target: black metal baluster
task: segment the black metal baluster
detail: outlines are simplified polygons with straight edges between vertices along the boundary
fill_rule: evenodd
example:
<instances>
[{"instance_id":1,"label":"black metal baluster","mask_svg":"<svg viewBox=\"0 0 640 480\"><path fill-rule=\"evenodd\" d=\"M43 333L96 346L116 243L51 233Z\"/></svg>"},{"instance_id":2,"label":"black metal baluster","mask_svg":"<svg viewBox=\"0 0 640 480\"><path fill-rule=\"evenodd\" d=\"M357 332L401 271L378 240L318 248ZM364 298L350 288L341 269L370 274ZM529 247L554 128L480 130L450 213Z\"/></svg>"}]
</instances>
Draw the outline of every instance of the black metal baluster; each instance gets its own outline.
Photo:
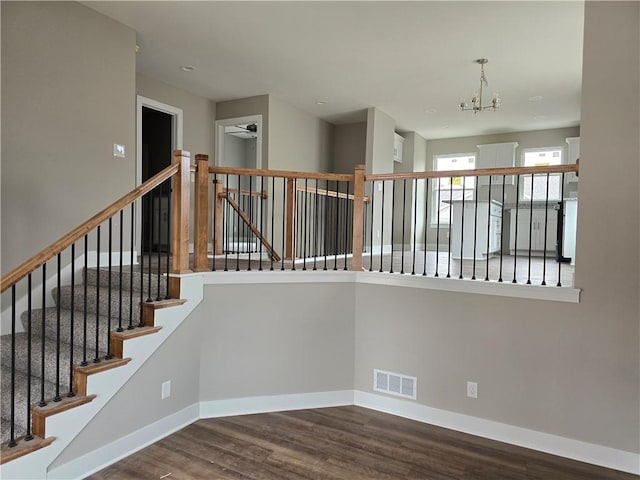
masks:
<instances>
[{"instance_id":1,"label":"black metal baluster","mask_svg":"<svg viewBox=\"0 0 640 480\"><path fill-rule=\"evenodd\" d=\"M133 305L134 265L134 253L135 211L134 203L131 203L131 215L130 252L130 263L129 286L129 324L127 328L129 330L133 329ZM140 244L141 248L140 257L140 266L141 288L140 292L141 300L143 295L142 280L144 272L143 267L143 254L142 254L144 239L144 228L143 223L144 215L141 214L141 227ZM140 205L141 210L143 207L142 202L141 200Z\"/></svg>"},{"instance_id":2,"label":"black metal baluster","mask_svg":"<svg viewBox=\"0 0 640 480\"><path fill-rule=\"evenodd\" d=\"M325 189L328 195L324 197L324 247L323 245L324 253L324 265L323 270L326 271L327 269L327 259L328 251L327 253L328 246L327 248L329 229L329 219L330 197L328 196L330 185L328 180L325 180Z\"/></svg>"},{"instance_id":3,"label":"black metal baluster","mask_svg":"<svg viewBox=\"0 0 640 480\"><path fill-rule=\"evenodd\" d=\"M57 253L57 278L56 301L56 378L56 391L54 399L54 402L58 402L62 400L60 393L60 361L61 359L60 354L61 332L61 309L60 305L61 297L61 253Z\"/></svg>"},{"instance_id":4,"label":"black metal baluster","mask_svg":"<svg viewBox=\"0 0 640 480\"><path fill-rule=\"evenodd\" d=\"M560 207L562 207L558 211L558 224L559 226L564 219L559 216L563 215L563 204L562 204L564 197L564 190L565 174L563 171L561 174L561 182L560 203L561 201ZM558 265L558 279L557 286L560 287L562 286L561 279L561 267L563 262L559 260ZM562 256L563 252L561 250L557 254L560 260L562 260Z\"/></svg>"},{"instance_id":5,"label":"black metal baluster","mask_svg":"<svg viewBox=\"0 0 640 480\"><path fill-rule=\"evenodd\" d=\"M371 272L373 269L373 247L374 243L373 239L374 235L374 224L375 190L375 181L372 181L371 186L371 201L370 206L371 206L370 210L371 214L370 229L370 260L369 271Z\"/></svg>"},{"instance_id":6,"label":"black metal baluster","mask_svg":"<svg viewBox=\"0 0 640 480\"><path fill-rule=\"evenodd\" d=\"M318 205L319 201L318 188L318 184L320 180L316 179L315 182L315 188L314 219L314 251L313 270L316 271L317 269L318 244L318 228L319 224Z\"/></svg>"},{"instance_id":7,"label":"black metal baluster","mask_svg":"<svg viewBox=\"0 0 640 480\"><path fill-rule=\"evenodd\" d=\"M264 238L266 238L266 235L264 231L264 220L263 216L264 210L264 196L265 192L264 187L264 176L260 176L260 194L258 202L259 206L259 211L258 213L260 221L260 231ZM260 239L259 246L259 271L263 271L262 265L263 251L264 247L264 243Z\"/></svg>"},{"instance_id":8,"label":"black metal baluster","mask_svg":"<svg viewBox=\"0 0 640 480\"><path fill-rule=\"evenodd\" d=\"M391 217L391 250L390 265L390 269L389 273L394 273L393 267L394 259L394 246L395 212L395 198L396 182L394 179L392 182L392 188L391 211L390 209Z\"/></svg>"},{"instance_id":9,"label":"black metal baluster","mask_svg":"<svg viewBox=\"0 0 640 480\"><path fill-rule=\"evenodd\" d=\"M437 216L436 244L435 272L434 277L439 277L439 253L440 233L441 195L441 177L437 177L438 190L437 197L437 205L436 203Z\"/></svg>"},{"instance_id":10,"label":"black metal baluster","mask_svg":"<svg viewBox=\"0 0 640 480\"><path fill-rule=\"evenodd\" d=\"M119 268L119 283L118 294L119 298L118 307L118 325L117 332L123 332L122 323L122 303L123 281L123 257L124 253L123 246L123 210L120 210L119 215L120 222L119 243L120 247Z\"/></svg>"},{"instance_id":11,"label":"black metal baluster","mask_svg":"<svg viewBox=\"0 0 640 480\"><path fill-rule=\"evenodd\" d=\"M543 261L543 267L542 280L541 285L546 285L546 265L547 239L548 217L548 211L549 189L549 172L546 175L546 183L545 206L544 231Z\"/></svg>"},{"instance_id":12,"label":"black metal baluster","mask_svg":"<svg viewBox=\"0 0 640 480\"><path fill-rule=\"evenodd\" d=\"M460 264L459 279L463 279L463 255L464 233L464 225L465 203L465 197L466 177L462 176L462 202L461 206L462 210L461 210L460 243Z\"/></svg>"},{"instance_id":13,"label":"black metal baluster","mask_svg":"<svg viewBox=\"0 0 640 480\"><path fill-rule=\"evenodd\" d=\"M163 198L161 185L157 187L158 191L157 200L158 200L157 219L157 230L158 234L157 241L157 268L156 277L157 281L156 286L157 293L156 297L156 301L163 300L160 293L161 277L161 267L162 263L161 259L162 239L162 208Z\"/></svg>"},{"instance_id":14,"label":"black metal baluster","mask_svg":"<svg viewBox=\"0 0 640 480\"><path fill-rule=\"evenodd\" d=\"M88 366L87 355L87 326L88 304L88 287L87 283L88 259L88 234L85 234L84 239L84 271L83 294L83 358L80 366Z\"/></svg>"},{"instance_id":15,"label":"black metal baluster","mask_svg":"<svg viewBox=\"0 0 640 480\"><path fill-rule=\"evenodd\" d=\"M212 271L216 271L216 264L217 226L217 215L218 191L218 187L217 174L214 174L213 184L214 186L213 212L213 234L212 236L213 252ZM167 276L169 272L169 269L167 269ZM169 218L172 217L170 213ZM171 230L169 227L169 233Z\"/></svg>"},{"instance_id":16,"label":"black metal baluster","mask_svg":"<svg viewBox=\"0 0 640 480\"><path fill-rule=\"evenodd\" d=\"M302 228L302 232L303 260L303 266L302 270L306 272L306 264L307 244L308 222L307 211L308 213L308 199L309 195L308 190L308 178L305 178L304 181L304 195L303 193L304 205L300 207L302 207L304 212Z\"/></svg>"},{"instance_id":17,"label":"black metal baluster","mask_svg":"<svg viewBox=\"0 0 640 480\"><path fill-rule=\"evenodd\" d=\"M287 242L285 229L286 225L287 209L286 199L287 193L287 180L284 176L282 179L283 188L282 201L282 246L281 267L281 271L285 271L286 242Z\"/></svg>"},{"instance_id":18,"label":"black metal baluster","mask_svg":"<svg viewBox=\"0 0 640 480\"><path fill-rule=\"evenodd\" d=\"M500 258L499 277L498 282L503 282L502 274L503 272L503 259L504 237L504 220L505 206L504 208L505 200L505 193L506 175L503 175L502 186L501 216L500 244Z\"/></svg>"},{"instance_id":19,"label":"black metal baluster","mask_svg":"<svg viewBox=\"0 0 640 480\"><path fill-rule=\"evenodd\" d=\"M16 316L15 312L16 308L16 287L14 283L11 288L12 307L11 326L11 364L10 385L11 395L10 418L10 439L8 443L8 447L14 447L18 444L15 439L15 396L16 350L16 342L15 338L16 332ZM42 325L44 325L44 309L43 312L43 316ZM45 284L43 281L43 291L46 290L44 286Z\"/></svg>"},{"instance_id":20,"label":"black metal baluster","mask_svg":"<svg viewBox=\"0 0 640 480\"><path fill-rule=\"evenodd\" d=\"M296 270L296 259L299 255L300 244L299 240L300 236L300 220L301 216L300 213L301 203L300 196L297 191L297 179L294 179L294 186L292 194L295 200L294 207L295 206L293 223L292 227L292 231L294 235L294 239L292 251L292 266L291 270L294 271Z\"/></svg>"},{"instance_id":21,"label":"black metal baluster","mask_svg":"<svg viewBox=\"0 0 640 480\"><path fill-rule=\"evenodd\" d=\"M271 196L270 194L271 200L271 246L273 250L275 246L274 238L275 236L274 222L275 210L275 176L272 177ZM273 251L271 252L270 259L270 271L274 271L274 260ZM267 197L267 207L269 202Z\"/></svg>"},{"instance_id":22,"label":"black metal baluster","mask_svg":"<svg viewBox=\"0 0 640 480\"><path fill-rule=\"evenodd\" d=\"M41 407L47 406L47 402L45 400L45 341L46 337L45 332L45 325L44 316L46 305L46 263L42 265L42 298L43 320L41 323L41 373L40 377L41 379L41 391L40 402L37 404ZM86 255L87 257L86 248L86 237L85 240L85 266L86 264Z\"/></svg>"},{"instance_id":23,"label":"black metal baluster","mask_svg":"<svg viewBox=\"0 0 640 480\"><path fill-rule=\"evenodd\" d=\"M96 323L95 346L95 356L92 363L100 363L99 352L99 335L100 313L100 257L101 253L100 249L101 231L101 227L102 226L98 225L97 230L97 246L96 287ZM88 275L88 272L85 272L85 275Z\"/></svg>"},{"instance_id":24,"label":"black metal baluster","mask_svg":"<svg viewBox=\"0 0 640 480\"><path fill-rule=\"evenodd\" d=\"M337 270L337 262L339 246L339 202L340 182L336 180L336 189L335 212L335 221L334 226L335 234L334 257L334 266L333 270Z\"/></svg>"},{"instance_id":25,"label":"black metal baluster","mask_svg":"<svg viewBox=\"0 0 640 480\"><path fill-rule=\"evenodd\" d=\"M489 176L488 202L487 205L487 232L486 255L486 264L485 281L489 281L489 269L490 251L489 253L490 247L490 236L491 214L491 206L492 198L491 194L492 188L492 176Z\"/></svg>"},{"instance_id":26,"label":"black metal baluster","mask_svg":"<svg viewBox=\"0 0 640 480\"><path fill-rule=\"evenodd\" d=\"M253 231L250 236L247 233L251 231L248 226L249 225L245 225L245 239L248 239L247 243L248 259L248 264L247 271L251 271L251 255L253 239ZM248 203L249 207L249 218L251 223L255 224L253 216L252 180L253 176L249 175L249 196L245 199L245 203Z\"/></svg>"},{"instance_id":27,"label":"black metal baluster","mask_svg":"<svg viewBox=\"0 0 640 480\"><path fill-rule=\"evenodd\" d=\"M169 283L170 263L172 231L171 228L172 207L171 200L171 181L169 178L167 181L169 191L167 199L167 241L166 264L166 271L165 286L166 290L165 295L165 299L170 299L169 288ZM212 262L215 264L215 254ZM215 223L214 225L214 232L215 230ZM215 203L214 206L215 209Z\"/></svg>"},{"instance_id":28,"label":"black metal baluster","mask_svg":"<svg viewBox=\"0 0 640 480\"><path fill-rule=\"evenodd\" d=\"M418 198L417 191L418 193L417 187L417 183L418 179L416 178L414 179L413 190L414 201L413 212L413 247L412 266L412 270L411 274L415 275L416 251L416 246L417 224L417 196Z\"/></svg>"},{"instance_id":29,"label":"black metal baluster","mask_svg":"<svg viewBox=\"0 0 640 480\"><path fill-rule=\"evenodd\" d=\"M382 188L381 209L381 213L380 236L380 267L379 272L383 272L383 262L384 240L384 222L385 202L385 198L386 182L382 180Z\"/></svg>"},{"instance_id":30,"label":"black metal baluster","mask_svg":"<svg viewBox=\"0 0 640 480\"><path fill-rule=\"evenodd\" d=\"M110 217L108 224L108 250L109 254L108 263L108 291L107 314L107 351L105 359L111 359L111 341L110 337L111 325L111 316L112 286L112 217Z\"/></svg>"},{"instance_id":31,"label":"black metal baluster","mask_svg":"<svg viewBox=\"0 0 640 480\"><path fill-rule=\"evenodd\" d=\"M75 393L73 388L74 380L74 334L75 306L75 242L71 246L71 287L70 310L70 342L71 347L69 350L70 359L69 360L69 392L67 393L67 397L74 397Z\"/></svg>"},{"instance_id":32,"label":"black metal baluster","mask_svg":"<svg viewBox=\"0 0 640 480\"><path fill-rule=\"evenodd\" d=\"M152 259L153 246L154 238L153 240L154 232L154 222L155 204L154 200L155 190L150 191L149 225L147 239L148 237L148 250L147 283L147 295L146 302L151 302L153 301L151 296L152 268L151 269ZM141 305L143 296L141 293Z\"/></svg>"},{"instance_id":33,"label":"black metal baluster","mask_svg":"<svg viewBox=\"0 0 640 480\"><path fill-rule=\"evenodd\" d=\"M27 341L27 397L26 406L28 410L27 415L27 429L25 438L25 442L33 439L31 428L31 415L29 410L31 405L32 359L32 274L28 273L28 308ZM42 314L41 321L44 322L45 316L44 308L42 309ZM12 399L12 405L13 403L13 397Z\"/></svg>"},{"instance_id":34,"label":"black metal baluster","mask_svg":"<svg viewBox=\"0 0 640 480\"><path fill-rule=\"evenodd\" d=\"M406 179L403 179L403 190L402 213L402 225L401 246L401 269L400 273L404 275L404 268L405 246L405 228L406 206Z\"/></svg>"},{"instance_id":35,"label":"black metal baluster","mask_svg":"<svg viewBox=\"0 0 640 480\"><path fill-rule=\"evenodd\" d=\"M240 217L237 211L235 215L236 223L236 247L235 245L236 253L236 271L240 271L240 242L240 235L243 227L240 222ZM241 208L242 202L242 198L240 192L241 188L241 175L238 175L238 191L236 199L239 207Z\"/></svg>"},{"instance_id":36,"label":"black metal baluster","mask_svg":"<svg viewBox=\"0 0 640 480\"><path fill-rule=\"evenodd\" d=\"M448 250L447 255L448 259L447 270L447 274L446 278L450 278L451 262L451 233L453 205L453 177L449 177L449 182L450 186L449 191L449 198L450 204L449 208L448 237Z\"/></svg>"},{"instance_id":37,"label":"black metal baluster","mask_svg":"<svg viewBox=\"0 0 640 480\"><path fill-rule=\"evenodd\" d=\"M344 247L344 270L348 271L347 260L348 255L351 250L349 246L349 238L353 230L352 225L350 219L350 202L349 200L350 182L345 182L346 186L346 194L344 202L345 206L345 218L344 225L345 225L344 238L345 242Z\"/></svg>"},{"instance_id":38,"label":"black metal baluster","mask_svg":"<svg viewBox=\"0 0 640 480\"><path fill-rule=\"evenodd\" d=\"M534 207L533 203L534 181L534 175L532 172L531 177L530 200L529 232L528 258L528 272L526 284L531 284L531 263L532 249L533 227L533 211Z\"/></svg>"},{"instance_id":39,"label":"black metal baluster","mask_svg":"<svg viewBox=\"0 0 640 480\"><path fill-rule=\"evenodd\" d=\"M423 266L423 276L427 276L427 251L428 231L429 225L428 221L429 201L429 178L425 178L425 214L424 218L423 235L424 242L423 249L424 247Z\"/></svg>"},{"instance_id":40,"label":"black metal baluster","mask_svg":"<svg viewBox=\"0 0 640 480\"><path fill-rule=\"evenodd\" d=\"M520 173L516 177L516 209L514 231L514 255L513 274L513 278L512 283L517 283L516 273L517 265L518 241L517 243L518 227L519 205L519 197L520 177Z\"/></svg>"},{"instance_id":41,"label":"black metal baluster","mask_svg":"<svg viewBox=\"0 0 640 480\"><path fill-rule=\"evenodd\" d=\"M472 276L472 280L476 280L476 267L477 245L477 236L478 224L477 220L478 216L478 200L479 180L479 176L476 176L476 181L474 195L474 226L473 253Z\"/></svg>"},{"instance_id":42,"label":"black metal baluster","mask_svg":"<svg viewBox=\"0 0 640 480\"><path fill-rule=\"evenodd\" d=\"M225 213L223 223L223 228L224 256L224 271L228 271L228 264L229 242L229 200L229 176L227 173L225 176L225 198L226 200L224 208Z\"/></svg>"}]
</instances>

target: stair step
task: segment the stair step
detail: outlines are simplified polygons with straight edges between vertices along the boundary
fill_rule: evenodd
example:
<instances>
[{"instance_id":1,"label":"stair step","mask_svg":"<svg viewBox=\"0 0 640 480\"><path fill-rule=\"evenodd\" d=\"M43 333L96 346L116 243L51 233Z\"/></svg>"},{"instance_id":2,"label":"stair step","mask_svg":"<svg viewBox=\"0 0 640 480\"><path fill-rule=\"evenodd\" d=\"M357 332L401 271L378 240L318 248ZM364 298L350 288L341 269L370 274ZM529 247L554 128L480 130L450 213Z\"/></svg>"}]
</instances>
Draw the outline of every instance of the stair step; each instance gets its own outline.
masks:
<instances>
[{"instance_id":1,"label":"stair step","mask_svg":"<svg viewBox=\"0 0 640 480\"><path fill-rule=\"evenodd\" d=\"M16 354L15 365L16 371L26 373L28 362L27 346L28 342L26 333L15 334L16 342L15 350ZM45 373L44 378L49 381L55 382L56 376L56 343L46 338L44 343L45 353ZM34 336L31 341L32 346L31 363L31 370L34 377L41 378L42 354L42 338ZM60 343L60 383L67 385L70 371L70 344ZM10 369L11 365L11 335L3 335L0 339L0 362L3 368ZM79 364L83 359L83 348L74 345L73 352L73 364ZM86 359L91 364L96 356L95 350L87 345ZM104 358L105 352L99 351L97 357Z\"/></svg>"},{"instance_id":2,"label":"stair step","mask_svg":"<svg viewBox=\"0 0 640 480\"><path fill-rule=\"evenodd\" d=\"M14 409L15 420L14 424L15 432L14 436L17 438L26 434L27 416L30 412L30 408L27 407L28 378L25 372L15 371L15 386ZM2 424L1 441L4 443L10 439L11 388L11 369L3 366L0 370L0 384L3 392L1 399L0 414L2 418ZM40 401L42 385L40 379L31 377L31 405ZM44 390L44 398L47 400L52 399L56 393L56 388L54 383L45 381ZM60 392L63 397L68 391L68 380L61 387Z\"/></svg>"},{"instance_id":3,"label":"stair step","mask_svg":"<svg viewBox=\"0 0 640 480\"><path fill-rule=\"evenodd\" d=\"M94 317L99 308L100 315L106 315L110 304L111 310L111 315L117 317L121 311L124 324L129 325L130 311L132 307L131 317L133 324L136 325L140 323L140 307L141 297L140 292L134 292L132 297L129 291L122 291L120 292L106 288L98 288L95 286L87 286L87 312L94 315ZM76 285L74 286L64 286L60 288L60 307L71 310L73 298L73 309L76 310L84 311L84 285ZM54 299L58 299L57 288L54 288L52 294ZM122 299L122 307L120 311L120 299ZM99 296L99 305L97 301Z\"/></svg>"},{"instance_id":4,"label":"stair step","mask_svg":"<svg viewBox=\"0 0 640 480\"><path fill-rule=\"evenodd\" d=\"M121 279L119 265L113 265L110 274L107 266L88 268L86 272L86 280L88 285L96 286L99 278L101 287L108 288L109 283L109 278L111 278L111 288L117 290L122 284L124 291L129 292L133 286L133 292L138 293L141 291L141 280L145 299L149 297L149 290L154 301L158 298L165 299L167 292L166 277L162 274L141 272L138 265L134 266L132 272L130 266L123 266L122 277ZM158 278L160 281L160 287L158 291Z\"/></svg>"},{"instance_id":5,"label":"stair step","mask_svg":"<svg viewBox=\"0 0 640 480\"><path fill-rule=\"evenodd\" d=\"M61 307L60 312L60 337L62 342L67 343L71 343L71 320L73 315L73 343L77 346L82 346L84 339L84 313L81 311L72 311ZM42 321L43 315L45 320L45 337L49 340L55 342L57 333L57 307L49 307L51 308L33 310L31 317L31 327L33 336L42 336ZM106 351L107 349L107 339L109 320L111 325L111 330L115 330L118 326L118 319L100 315L98 328L96 328L96 318L95 314L87 314L87 330L86 337L89 345L95 346L96 329L99 333L99 339L100 349ZM24 330L28 331L28 312L24 312L21 316L21 320ZM126 323L122 322L125 329L128 325L128 318Z\"/></svg>"}]
</instances>

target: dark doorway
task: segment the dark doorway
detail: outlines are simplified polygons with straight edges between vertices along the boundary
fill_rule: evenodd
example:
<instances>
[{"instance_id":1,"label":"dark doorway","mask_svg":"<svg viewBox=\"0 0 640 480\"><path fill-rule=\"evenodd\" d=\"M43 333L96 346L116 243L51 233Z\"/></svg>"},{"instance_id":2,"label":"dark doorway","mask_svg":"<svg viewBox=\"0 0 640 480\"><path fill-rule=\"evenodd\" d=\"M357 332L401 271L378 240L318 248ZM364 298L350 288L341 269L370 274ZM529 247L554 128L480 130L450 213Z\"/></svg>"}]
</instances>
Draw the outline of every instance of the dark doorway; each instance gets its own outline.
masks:
<instances>
[{"instance_id":1,"label":"dark doorway","mask_svg":"<svg viewBox=\"0 0 640 480\"><path fill-rule=\"evenodd\" d=\"M173 143L173 115L142 106L142 181L144 182L171 164ZM143 228L142 253L159 252L170 252L170 246L169 217L170 213L169 202L171 191L170 182L168 181L143 198L142 213L142 224Z\"/></svg>"}]
</instances>

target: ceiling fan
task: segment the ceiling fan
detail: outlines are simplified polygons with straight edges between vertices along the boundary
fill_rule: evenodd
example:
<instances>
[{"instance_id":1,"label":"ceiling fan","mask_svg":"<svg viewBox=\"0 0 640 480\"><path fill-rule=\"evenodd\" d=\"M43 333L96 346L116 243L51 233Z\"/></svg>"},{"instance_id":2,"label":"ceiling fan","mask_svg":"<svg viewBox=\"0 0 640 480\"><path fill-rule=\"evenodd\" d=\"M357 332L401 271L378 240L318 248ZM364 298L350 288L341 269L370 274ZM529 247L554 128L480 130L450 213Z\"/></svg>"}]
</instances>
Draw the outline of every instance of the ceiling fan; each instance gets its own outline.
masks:
<instances>
[{"instance_id":1,"label":"ceiling fan","mask_svg":"<svg viewBox=\"0 0 640 480\"><path fill-rule=\"evenodd\" d=\"M252 138L256 138L257 136L258 127L256 123L253 123L245 125L234 125L226 128L233 128L239 130L230 130L225 133L238 134L246 134L252 137Z\"/></svg>"}]
</instances>

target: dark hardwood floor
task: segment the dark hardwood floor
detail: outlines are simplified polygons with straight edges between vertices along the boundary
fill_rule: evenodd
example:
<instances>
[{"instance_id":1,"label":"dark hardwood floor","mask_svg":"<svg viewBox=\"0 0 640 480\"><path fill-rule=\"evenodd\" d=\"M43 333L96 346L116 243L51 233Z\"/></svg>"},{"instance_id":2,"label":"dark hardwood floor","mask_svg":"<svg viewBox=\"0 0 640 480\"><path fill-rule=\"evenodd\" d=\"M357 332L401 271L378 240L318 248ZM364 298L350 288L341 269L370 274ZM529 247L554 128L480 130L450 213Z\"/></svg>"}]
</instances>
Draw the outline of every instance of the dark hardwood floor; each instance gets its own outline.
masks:
<instances>
[{"instance_id":1,"label":"dark hardwood floor","mask_svg":"<svg viewBox=\"0 0 640 480\"><path fill-rule=\"evenodd\" d=\"M433 426L359 407L349 406L200 420L176 433L87 478L90 479L226 479L285 480L302 479L365 480L371 479L452 480L580 480L634 479L639 477Z\"/></svg>"}]
</instances>

